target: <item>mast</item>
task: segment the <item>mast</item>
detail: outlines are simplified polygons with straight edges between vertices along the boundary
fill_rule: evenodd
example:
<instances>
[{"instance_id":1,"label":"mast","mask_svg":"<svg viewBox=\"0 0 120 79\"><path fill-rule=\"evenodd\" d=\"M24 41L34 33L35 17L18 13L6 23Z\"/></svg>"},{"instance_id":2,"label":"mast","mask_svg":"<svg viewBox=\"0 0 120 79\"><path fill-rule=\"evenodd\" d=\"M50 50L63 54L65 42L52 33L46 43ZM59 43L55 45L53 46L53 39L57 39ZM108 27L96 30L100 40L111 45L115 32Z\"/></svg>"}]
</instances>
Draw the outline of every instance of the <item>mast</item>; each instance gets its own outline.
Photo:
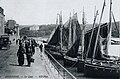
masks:
<instances>
[{"instance_id":1,"label":"mast","mask_svg":"<svg viewBox=\"0 0 120 79\"><path fill-rule=\"evenodd\" d=\"M58 12L57 14L56 21L56 25L58 25Z\"/></svg>"},{"instance_id":2,"label":"mast","mask_svg":"<svg viewBox=\"0 0 120 79\"><path fill-rule=\"evenodd\" d=\"M85 17L84 6L83 8L83 13L82 24L83 24L82 31L82 37L81 35L82 42L81 47L82 59L83 59L84 46L84 38L85 26Z\"/></svg>"},{"instance_id":3,"label":"mast","mask_svg":"<svg viewBox=\"0 0 120 79\"><path fill-rule=\"evenodd\" d=\"M95 56L96 49L98 41L98 38L100 31L101 22L103 13L105 6L105 0L104 1L104 2L101 15L100 18L100 19L98 27L97 36L96 37L94 49L92 59L91 61L93 61L93 60Z\"/></svg>"},{"instance_id":4,"label":"mast","mask_svg":"<svg viewBox=\"0 0 120 79\"><path fill-rule=\"evenodd\" d=\"M76 25L75 21L76 17L74 13L73 18L73 44L76 40Z\"/></svg>"},{"instance_id":5,"label":"mast","mask_svg":"<svg viewBox=\"0 0 120 79\"><path fill-rule=\"evenodd\" d=\"M92 29L92 34L91 32L90 40L87 50L85 61L87 60L87 58L90 48L92 40L92 38L94 31L96 21L98 13L98 9L94 17L94 21Z\"/></svg>"},{"instance_id":6,"label":"mast","mask_svg":"<svg viewBox=\"0 0 120 79\"><path fill-rule=\"evenodd\" d=\"M96 5L94 8L94 18L96 15Z\"/></svg>"},{"instance_id":7,"label":"mast","mask_svg":"<svg viewBox=\"0 0 120 79\"><path fill-rule=\"evenodd\" d=\"M108 47L109 48L110 45L111 47L111 37L112 27L111 16L112 10L111 12L112 6L112 0L110 0L110 6L109 19L108 32L107 42L106 49L106 53L107 55L109 51Z\"/></svg>"},{"instance_id":8,"label":"mast","mask_svg":"<svg viewBox=\"0 0 120 79\"><path fill-rule=\"evenodd\" d=\"M62 25L62 11L60 11L60 48L61 50L63 45L62 44L62 28L63 30Z\"/></svg>"},{"instance_id":9,"label":"mast","mask_svg":"<svg viewBox=\"0 0 120 79\"><path fill-rule=\"evenodd\" d=\"M70 12L69 24L69 42L68 49L72 48L71 47L72 42L71 39L72 41L71 36L72 38L71 31L71 14Z\"/></svg>"}]
</instances>

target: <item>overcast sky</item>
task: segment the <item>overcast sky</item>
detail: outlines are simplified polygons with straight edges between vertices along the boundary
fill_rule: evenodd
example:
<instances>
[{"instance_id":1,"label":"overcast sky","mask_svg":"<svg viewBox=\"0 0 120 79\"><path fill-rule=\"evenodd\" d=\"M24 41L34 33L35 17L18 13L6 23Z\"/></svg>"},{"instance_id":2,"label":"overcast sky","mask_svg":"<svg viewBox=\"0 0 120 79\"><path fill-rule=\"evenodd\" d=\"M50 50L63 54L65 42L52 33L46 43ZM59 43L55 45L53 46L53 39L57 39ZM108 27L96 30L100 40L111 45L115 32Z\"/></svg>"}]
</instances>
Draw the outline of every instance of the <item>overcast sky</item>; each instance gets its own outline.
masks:
<instances>
[{"instance_id":1,"label":"overcast sky","mask_svg":"<svg viewBox=\"0 0 120 79\"><path fill-rule=\"evenodd\" d=\"M102 0L0 0L0 5L4 8L5 16L5 20L12 19L16 20L18 24L51 24L55 23L57 14L58 13L61 11L62 11L63 17L63 23L65 23L68 19L70 15L70 12L74 13L73 12L73 8L75 13L76 11L78 14L78 18L80 23L82 23L81 18L82 20L82 16L83 6L85 11L87 22L89 23L93 23L94 6L95 7L96 5L96 9L100 10L99 11L99 15L100 15L103 4L104 1ZM116 20L119 21L120 21L120 0L113 0L112 10L114 14ZM104 13L102 22L108 22L109 10L109 1L111 0L106 0L106 5Z\"/></svg>"}]
</instances>

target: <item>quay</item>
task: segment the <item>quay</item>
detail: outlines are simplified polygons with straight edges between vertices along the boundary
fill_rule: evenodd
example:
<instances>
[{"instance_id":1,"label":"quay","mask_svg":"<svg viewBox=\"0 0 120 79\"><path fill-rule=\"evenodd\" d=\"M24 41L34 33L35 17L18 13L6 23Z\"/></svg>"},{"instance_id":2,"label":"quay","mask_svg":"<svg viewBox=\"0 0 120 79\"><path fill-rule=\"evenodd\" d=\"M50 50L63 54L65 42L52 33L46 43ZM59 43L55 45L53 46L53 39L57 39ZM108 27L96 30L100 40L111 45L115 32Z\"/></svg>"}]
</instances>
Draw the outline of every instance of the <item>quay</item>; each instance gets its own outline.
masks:
<instances>
[{"instance_id":1,"label":"quay","mask_svg":"<svg viewBox=\"0 0 120 79\"><path fill-rule=\"evenodd\" d=\"M59 63L58 62L58 61L53 58L52 57L53 62L50 60L47 54L44 53L46 52L40 52L39 46L35 48L35 53L32 58L34 58L35 59L34 64L33 62L29 68L27 65L26 55L23 57L25 57L24 64L23 66L19 66L18 63L17 53L18 49L18 45L17 45L14 43L10 45L10 49L5 50L4 48L4 50L0 50L0 63L1 61L0 66L0 79L78 79L74 76L66 69ZM55 62L59 68L57 68L55 64L52 63ZM44 47L43 45L43 49L44 51Z\"/></svg>"},{"instance_id":2,"label":"quay","mask_svg":"<svg viewBox=\"0 0 120 79\"><path fill-rule=\"evenodd\" d=\"M36 51L34 56L32 57L36 60L34 61L36 62L32 63L31 67L27 67L26 64L27 66L27 61L25 58L25 62L23 66L18 66L17 57L17 55L18 45L12 44L10 48L11 49L5 50L0 50L0 63L1 61L0 66L0 79L55 79L55 78L47 67L46 69L47 66L44 65L46 65L43 58L42 59L42 55L40 53L39 48L34 49L36 50Z\"/></svg>"}]
</instances>

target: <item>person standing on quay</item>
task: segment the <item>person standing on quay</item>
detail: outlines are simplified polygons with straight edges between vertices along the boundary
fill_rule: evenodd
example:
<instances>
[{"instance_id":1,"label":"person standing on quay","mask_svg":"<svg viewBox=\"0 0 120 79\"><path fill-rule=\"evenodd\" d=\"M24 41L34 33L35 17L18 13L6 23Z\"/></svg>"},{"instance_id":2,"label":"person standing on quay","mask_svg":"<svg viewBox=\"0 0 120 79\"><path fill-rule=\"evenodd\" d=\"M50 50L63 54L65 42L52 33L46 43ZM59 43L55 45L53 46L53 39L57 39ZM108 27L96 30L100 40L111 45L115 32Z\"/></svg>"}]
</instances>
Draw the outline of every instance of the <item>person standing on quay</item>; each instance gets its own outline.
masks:
<instances>
[{"instance_id":1,"label":"person standing on quay","mask_svg":"<svg viewBox=\"0 0 120 79\"><path fill-rule=\"evenodd\" d=\"M30 42L26 42L25 46L26 50L26 54L28 65L26 65L30 67L31 65L31 59L32 53L32 49L30 45Z\"/></svg>"},{"instance_id":2,"label":"person standing on quay","mask_svg":"<svg viewBox=\"0 0 120 79\"><path fill-rule=\"evenodd\" d=\"M31 45L33 56L35 54L35 50L36 44L35 40L31 40Z\"/></svg>"},{"instance_id":3,"label":"person standing on quay","mask_svg":"<svg viewBox=\"0 0 120 79\"><path fill-rule=\"evenodd\" d=\"M25 50L23 43L22 42L19 44L19 48L17 53L19 66L23 66L24 62L24 58Z\"/></svg>"},{"instance_id":4,"label":"person standing on quay","mask_svg":"<svg viewBox=\"0 0 120 79\"><path fill-rule=\"evenodd\" d=\"M43 51L43 47L42 42L39 47L41 52Z\"/></svg>"}]
</instances>

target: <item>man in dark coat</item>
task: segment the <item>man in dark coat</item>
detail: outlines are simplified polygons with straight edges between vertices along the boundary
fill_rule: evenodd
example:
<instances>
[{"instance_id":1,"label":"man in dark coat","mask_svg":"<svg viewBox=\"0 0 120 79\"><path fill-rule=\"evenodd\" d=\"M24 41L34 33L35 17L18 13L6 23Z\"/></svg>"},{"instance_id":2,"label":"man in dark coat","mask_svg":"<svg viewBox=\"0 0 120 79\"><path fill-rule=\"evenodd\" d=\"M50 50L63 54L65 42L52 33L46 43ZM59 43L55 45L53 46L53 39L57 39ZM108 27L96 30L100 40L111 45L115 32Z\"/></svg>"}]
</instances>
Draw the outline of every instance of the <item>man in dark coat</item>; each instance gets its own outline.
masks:
<instances>
[{"instance_id":1,"label":"man in dark coat","mask_svg":"<svg viewBox=\"0 0 120 79\"><path fill-rule=\"evenodd\" d=\"M41 52L43 51L42 48L43 50L43 46L42 43L39 47Z\"/></svg>"},{"instance_id":2,"label":"man in dark coat","mask_svg":"<svg viewBox=\"0 0 120 79\"><path fill-rule=\"evenodd\" d=\"M24 57L25 49L22 43L21 42L17 53L18 58L18 62L20 66L23 66L24 62Z\"/></svg>"},{"instance_id":3,"label":"man in dark coat","mask_svg":"<svg viewBox=\"0 0 120 79\"><path fill-rule=\"evenodd\" d=\"M25 45L26 50L26 54L28 65L29 66L31 66L31 59L32 53L32 49L30 45L30 42L26 42Z\"/></svg>"},{"instance_id":4,"label":"man in dark coat","mask_svg":"<svg viewBox=\"0 0 120 79\"><path fill-rule=\"evenodd\" d=\"M36 45L34 40L31 40L31 45L33 56L35 53L35 47Z\"/></svg>"}]
</instances>

